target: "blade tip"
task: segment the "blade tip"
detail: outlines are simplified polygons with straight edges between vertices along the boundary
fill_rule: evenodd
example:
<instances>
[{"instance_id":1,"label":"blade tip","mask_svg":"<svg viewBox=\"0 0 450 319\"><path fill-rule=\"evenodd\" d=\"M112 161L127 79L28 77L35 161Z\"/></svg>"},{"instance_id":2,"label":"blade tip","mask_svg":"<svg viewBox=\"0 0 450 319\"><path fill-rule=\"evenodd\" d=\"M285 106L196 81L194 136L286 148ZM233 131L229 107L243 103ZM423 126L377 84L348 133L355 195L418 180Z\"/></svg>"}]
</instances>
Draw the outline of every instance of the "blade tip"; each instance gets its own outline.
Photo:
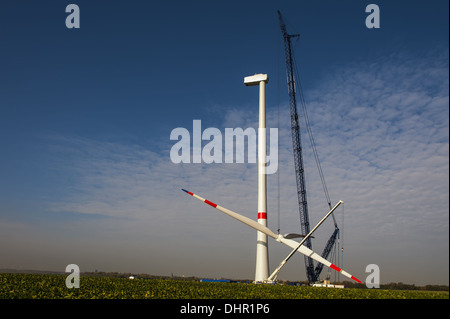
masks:
<instances>
[{"instance_id":1,"label":"blade tip","mask_svg":"<svg viewBox=\"0 0 450 319\"><path fill-rule=\"evenodd\" d=\"M183 191L192 196L193 196L195 195L191 192L185 189L182 189Z\"/></svg>"},{"instance_id":2,"label":"blade tip","mask_svg":"<svg viewBox=\"0 0 450 319\"><path fill-rule=\"evenodd\" d=\"M352 276L352 279L361 284L363 283L358 279L356 277Z\"/></svg>"}]
</instances>

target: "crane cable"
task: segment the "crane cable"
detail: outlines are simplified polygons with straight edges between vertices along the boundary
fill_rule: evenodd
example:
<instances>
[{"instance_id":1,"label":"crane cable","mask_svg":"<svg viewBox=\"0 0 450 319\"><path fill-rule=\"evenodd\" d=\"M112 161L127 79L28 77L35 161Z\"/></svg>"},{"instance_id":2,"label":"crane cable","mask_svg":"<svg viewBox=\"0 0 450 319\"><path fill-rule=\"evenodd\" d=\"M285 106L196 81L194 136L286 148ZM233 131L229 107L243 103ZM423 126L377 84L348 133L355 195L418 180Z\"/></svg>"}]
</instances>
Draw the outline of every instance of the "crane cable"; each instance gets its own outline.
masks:
<instances>
[{"instance_id":1,"label":"crane cable","mask_svg":"<svg viewBox=\"0 0 450 319\"><path fill-rule=\"evenodd\" d=\"M331 204L331 200L329 195L320 161L317 150L315 141L312 132L309 117L306 106L299 75L298 68L294 53L293 55L294 69L296 79L295 83L297 87L304 116L305 124L316 163L327 203L330 209L332 208ZM277 82L278 100L277 119L278 129L280 126L280 75L279 77L280 69L280 47L279 49L277 55ZM278 234L280 231L280 181L279 168L277 171L277 209ZM337 224L333 213L332 216L336 228ZM277 42L279 47L280 45L280 35L278 35L278 40ZM298 37L293 49L294 51L296 43L298 43L299 37Z\"/></svg>"},{"instance_id":2,"label":"crane cable","mask_svg":"<svg viewBox=\"0 0 450 319\"><path fill-rule=\"evenodd\" d=\"M293 54L293 58L295 73L297 80L295 81L299 94L303 112L304 116L305 123L308 134L313 152L315 160L319 173L324 193L329 207L331 208L331 201L326 184L320 161L316 147L315 141L312 132L308 113L305 102L298 71L297 63L295 58L295 54ZM343 204L342 223L342 229L339 230L338 239L341 243L340 248L341 250L340 267L343 268L344 255L343 257L344 249L343 241L344 231L344 221L345 209ZM332 216L335 228L338 228L337 224L336 219L333 212ZM339 259L339 247L338 251L335 255L335 259ZM295 50L295 46L298 42L298 37L292 50Z\"/></svg>"},{"instance_id":3,"label":"crane cable","mask_svg":"<svg viewBox=\"0 0 450 319\"><path fill-rule=\"evenodd\" d=\"M345 210L345 206L343 203L342 208L342 220L341 224L342 230L340 231L341 233L340 237L341 245L341 259L340 264L341 262L341 266L343 269L344 263L344 222Z\"/></svg>"},{"instance_id":4,"label":"crane cable","mask_svg":"<svg viewBox=\"0 0 450 319\"><path fill-rule=\"evenodd\" d=\"M280 33L278 33L278 39L277 44L278 42L277 59L277 111L277 127L279 130L280 126ZM280 234L280 214L281 216L280 207L280 169L278 166L277 175L277 226L278 234Z\"/></svg>"},{"instance_id":5,"label":"crane cable","mask_svg":"<svg viewBox=\"0 0 450 319\"><path fill-rule=\"evenodd\" d=\"M297 87L296 88L299 93L301 103L305 121L306 127L310 141L316 163L319 173L322 185L326 199L328 205L330 209L332 208L331 204L331 200L328 191L323 173L317 151L314 138L312 132L308 113L306 107L306 102L305 102L299 75L298 68L295 56L295 47L299 42L300 37L296 37L296 40L293 46L291 46L292 50L292 56L294 71L295 83ZM284 16L284 23L288 25L295 30L295 28L290 24L288 20ZM332 214L335 225L337 226L335 219L334 214ZM278 56L280 51L278 50ZM280 43L280 41L277 42Z\"/></svg>"},{"instance_id":6,"label":"crane cable","mask_svg":"<svg viewBox=\"0 0 450 319\"><path fill-rule=\"evenodd\" d=\"M295 53L293 59L295 72L297 80L294 82L296 83L304 116L305 124L308 134L310 142L313 152L315 160L319 173L323 189L326 199L328 205L331 210L331 201L326 184L320 161L317 150L315 141L312 132L308 112L306 106L306 102L305 102L301 84L298 70L297 63L295 57ZM333 213L333 219L336 227L337 224ZM296 43L298 43L298 37ZM295 45L294 48L295 50Z\"/></svg>"}]
</instances>

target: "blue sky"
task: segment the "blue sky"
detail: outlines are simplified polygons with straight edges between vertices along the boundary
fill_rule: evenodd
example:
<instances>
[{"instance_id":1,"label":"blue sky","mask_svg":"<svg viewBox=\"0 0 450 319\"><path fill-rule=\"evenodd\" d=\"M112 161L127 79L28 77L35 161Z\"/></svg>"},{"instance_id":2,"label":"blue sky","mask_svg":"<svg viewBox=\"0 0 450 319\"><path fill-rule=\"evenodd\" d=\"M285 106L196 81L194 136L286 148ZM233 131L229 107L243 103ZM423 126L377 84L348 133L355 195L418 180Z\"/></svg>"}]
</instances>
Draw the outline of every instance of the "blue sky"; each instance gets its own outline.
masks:
<instances>
[{"instance_id":1,"label":"blue sky","mask_svg":"<svg viewBox=\"0 0 450 319\"><path fill-rule=\"evenodd\" d=\"M253 278L256 235L253 231L185 195L180 189L185 188L247 216L256 218L256 164L173 164L170 160L170 131L180 126L192 131L192 120L201 118L203 127L257 127L257 90L243 86L243 77L256 73L269 73L267 92L268 126L277 127L277 108L280 104L279 151L283 230L293 232L289 227L298 222L293 173L283 47L276 12L278 8L283 13L289 32L302 34L294 49L313 130L332 201L345 201L344 224L344 269L364 279L366 264L379 264L382 282L399 281L421 284L436 283L448 284L448 141L448 1L229 1L225 2L79 1L81 29L67 29L65 7L71 2L51 1L3 1L0 7L0 177L0 268L44 269L63 270L67 264L77 263L82 271L101 270L222 277ZM318 222L326 208L311 154L305 153L311 219ZM365 27L365 6L371 2L380 5L381 29L370 29ZM305 280L303 259L299 257L280 274L280 279ZM276 176L269 176L269 226L276 230ZM271 270L289 253L274 242L270 245ZM328 230L325 225L322 235L317 236L317 251L321 251ZM304 132L304 145L309 143Z\"/></svg>"}]
</instances>

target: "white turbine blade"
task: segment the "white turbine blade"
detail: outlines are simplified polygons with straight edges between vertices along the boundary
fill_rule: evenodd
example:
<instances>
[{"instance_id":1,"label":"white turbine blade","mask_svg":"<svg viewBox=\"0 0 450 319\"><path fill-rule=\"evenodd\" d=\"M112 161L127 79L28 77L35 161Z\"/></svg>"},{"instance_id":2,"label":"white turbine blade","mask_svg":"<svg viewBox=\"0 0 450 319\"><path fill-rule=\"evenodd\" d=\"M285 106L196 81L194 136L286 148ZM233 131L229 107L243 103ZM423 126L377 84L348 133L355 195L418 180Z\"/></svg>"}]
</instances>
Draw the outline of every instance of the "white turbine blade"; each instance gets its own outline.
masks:
<instances>
[{"instance_id":1,"label":"white turbine blade","mask_svg":"<svg viewBox=\"0 0 450 319\"><path fill-rule=\"evenodd\" d=\"M361 283L358 279L336 266L313 251L307 247L303 245L299 247L299 242L289 239L284 238L282 235L277 235L267 227L262 225L255 221L249 218L225 208L184 189L181 189L185 192L192 196L217 209L230 216L255 229L264 233L269 236L286 245L309 257L323 264L328 267L333 269L341 273L345 276L354 280Z\"/></svg>"},{"instance_id":2,"label":"white turbine blade","mask_svg":"<svg viewBox=\"0 0 450 319\"><path fill-rule=\"evenodd\" d=\"M304 245L301 245L298 249L297 251L302 254L307 256L315 260L336 271L341 273L345 276L358 282L358 283L362 283L361 281L347 272L333 264ZM293 240L288 239L281 237L278 240L282 243L294 249L298 247L299 243Z\"/></svg>"},{"instance_id":3,"label":"white turbine blade","mask_svg":"<svg viewBox=\"0 0 450 319\"><path fill-rule=\"evenodd\" d=\"M277 240L278 236L267 227L262 225L255 221L249 218L237 213L225 208L218 205L193 193L183 189L183 191L184 191L190 195L206 203L224 213L232 217L253 228L264 233L265 234Z\"/></svg>"}]
</instances>

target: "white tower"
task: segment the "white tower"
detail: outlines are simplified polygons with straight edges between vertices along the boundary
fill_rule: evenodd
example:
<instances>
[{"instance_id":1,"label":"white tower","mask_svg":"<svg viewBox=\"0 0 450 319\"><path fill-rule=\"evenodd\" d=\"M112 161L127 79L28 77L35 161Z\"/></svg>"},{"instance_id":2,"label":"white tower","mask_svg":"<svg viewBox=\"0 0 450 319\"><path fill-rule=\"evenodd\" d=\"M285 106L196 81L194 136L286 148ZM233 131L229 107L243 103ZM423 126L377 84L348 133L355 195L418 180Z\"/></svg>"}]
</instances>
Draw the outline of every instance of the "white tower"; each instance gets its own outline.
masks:
<instances>
[{"instance_id":1,"label":"white tower","mask_svg":"<svg viewBox=\"0 0 450 319\"><path fill-rule=\"evenodd\" d=\"M264 226L267 226L267 203L266 196L267 192L266 187L266 119L265 96L265 84L268 83L268 74L256 74L244 78L244 84L247 86L254 86L259 85L260 89L259 100L259 118L258 141L258 219L258 223ZM255 282L262 282L268 279L269 274L268 251L268 244L267 235L257 230L257 244L256 259Z\"/></svg>"}]
</instances>

